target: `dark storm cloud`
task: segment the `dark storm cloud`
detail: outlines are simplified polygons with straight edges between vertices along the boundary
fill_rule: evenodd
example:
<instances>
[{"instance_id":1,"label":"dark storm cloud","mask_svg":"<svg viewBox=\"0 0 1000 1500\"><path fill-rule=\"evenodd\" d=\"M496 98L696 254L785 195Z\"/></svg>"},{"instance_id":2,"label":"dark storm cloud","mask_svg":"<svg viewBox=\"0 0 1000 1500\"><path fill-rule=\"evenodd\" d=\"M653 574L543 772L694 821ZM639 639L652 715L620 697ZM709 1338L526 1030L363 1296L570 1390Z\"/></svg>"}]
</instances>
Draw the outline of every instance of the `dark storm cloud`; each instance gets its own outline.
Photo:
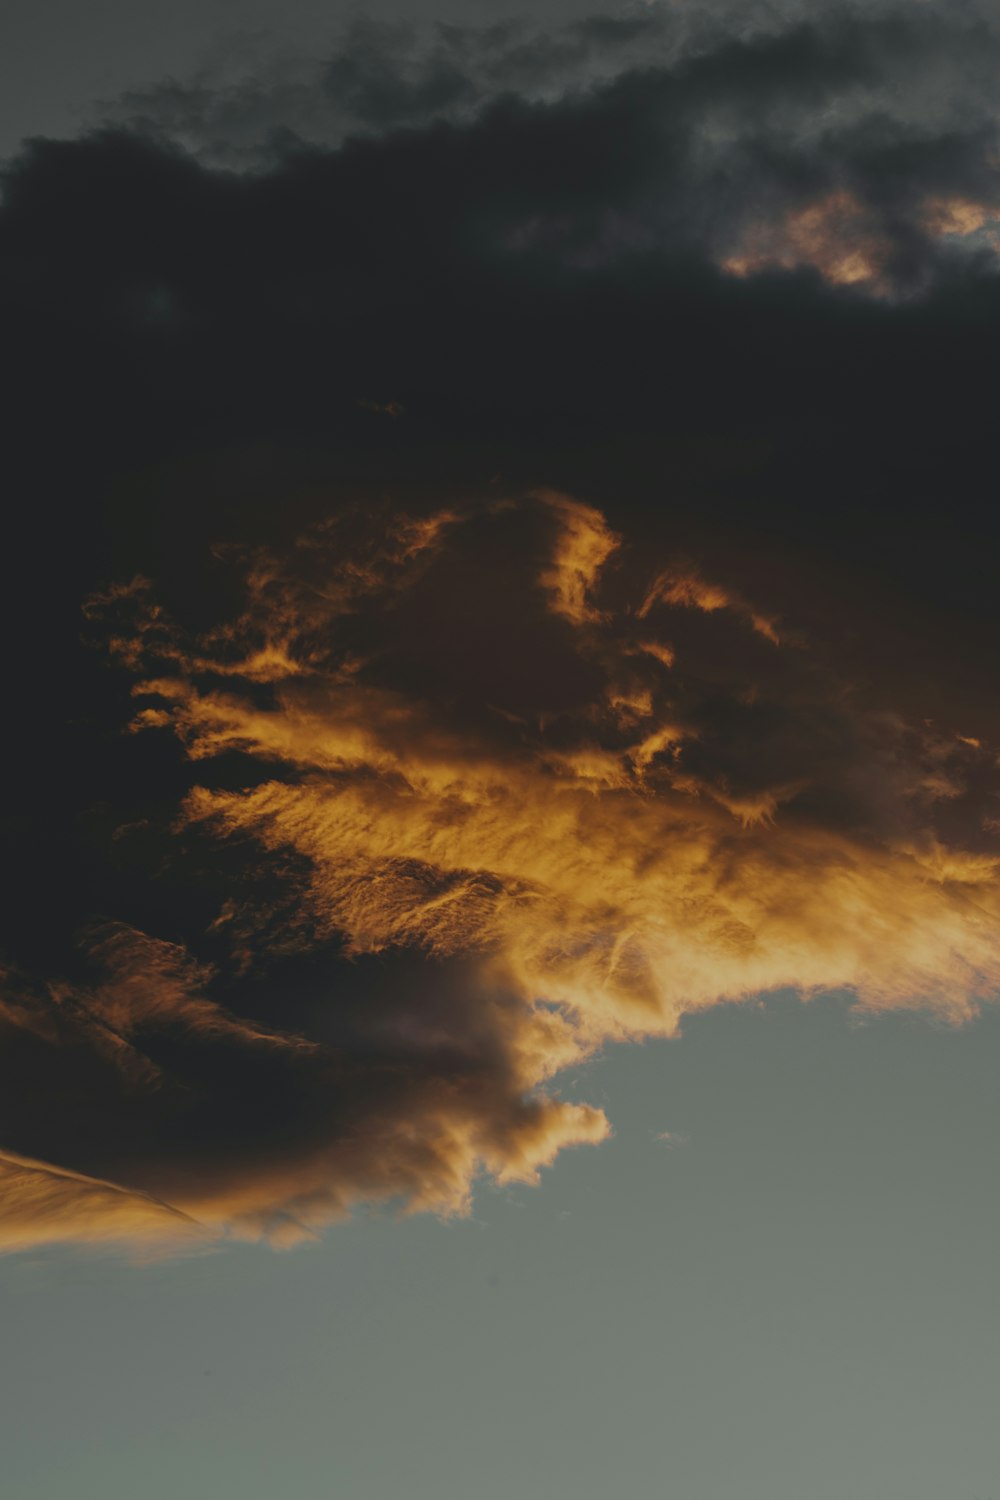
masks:
<instances>
[{"instance_id":1,"label":"dark storm cloud","mask_svg":"<svg viewBox=\"0 0 1000 1500\"><path fill-rule=\"evenodd\" d=\"M924 6L903 8L821 8L802 14L761 11L724 26L709 10L649 10L546 29L509 23L485 28L439 26L429 33L383 23L356 23L330 58L283 69L273 83L250 72L235 83L211 78L184 86L176 81L108 107L105 118L192 148L208 161L252 168L278 161L294 143L331 146L353 133L372 134L448 121L465 126L500 105L550 105L563 120L536 127L554 150L590 149L586 118L609 143L618 135L622 191L611 196L598 181L588 223L540 203L510 230L522 248L540 238L547 248L591 257L626 248L689 246L730 270L812 267L835 283L863 283L884 290L920 281L942 236L953 246L973 235L972 249L995 249L996 78L1000 39L991 11L963 5L944 15Z\"/></svg>"},{"instance_id":2,"label":"dark storm cloud","mask_svg":"<svg viewBox=\"0 0 1000 1500\"><path fill-rule=\"evenodd\" d=\"M528 1179L564 1145L604 1135L603 1115L559 1100L552 1077L611 1038L671 1032L690 1010L779 985L852 988L867 1007L915 1004L966 1018L996 990L997 661L993 416L998 314L994 28L972 10L797 15L737 31L701 14L678 35L658 11L549 31L442 29L429 44L364 27L308 79L184 89L126 106L146 122L69 142L36 142L9 167L0 217L0 288L7 423L4 587L7 898L0 1159L9 1246L70 1237L174 1244L225 1231L291 1240L365 1199L461 1209L477 1174ZM222 134L244 171L218 170Z\"/></svg>"},{"instance_id":3,"label":"dark storm cloud","mask_svg":"<svg viewBox=\"0 0 1000 1500\"><path fill-rule=\"evenodd\" d=\"M589 90L629 71L658 71L675 77L678 98L694 124L722 116L732 123L741 109L783 110L801 131L822 129L831 122L818 108L846 118L874 107L893 118L930 123L935 130L960 118L992 113L997 38L988 7L955 6L946 18L929 6L815 6L758 7L724 14L718 6L646 7L554 25L511 21L487 26L423 26L356 20L325 58L243 61L239 77L211 71L192 81L173 80L103 105L105 119L158 131L235 162L267 148L271 132L287 132L318 144L335 145L351 130L378 131L446 119L465 120L508 93L539 102Z\"/></svg>"},{"instance_id":4,"label":"dark storm cloud","mask_svg":"<svg viewBox=\"0 0 1000 1500\"><path fill-rule=\"evenodd\" d=\"M683 34L678 26L667 27L655 11L627 17L577 21L553 32L517 21L476 27L442 24L422 30L408 24L371 20L355 20L328 57L275 64L273 58L246 65L237 80L214 73L186 82L174 79L103 105L103 119L175 138L217 160L247 165L268 153L274 134L292 136L318 144L335 145L353 130L382 131L402 126L424 126L438 119L467 120L497 96L510 93L529 98L558 98L568 86L618 72L629 60L638 61L647 45L670 41L674 52Z\"/></svg>"}]
</instances>

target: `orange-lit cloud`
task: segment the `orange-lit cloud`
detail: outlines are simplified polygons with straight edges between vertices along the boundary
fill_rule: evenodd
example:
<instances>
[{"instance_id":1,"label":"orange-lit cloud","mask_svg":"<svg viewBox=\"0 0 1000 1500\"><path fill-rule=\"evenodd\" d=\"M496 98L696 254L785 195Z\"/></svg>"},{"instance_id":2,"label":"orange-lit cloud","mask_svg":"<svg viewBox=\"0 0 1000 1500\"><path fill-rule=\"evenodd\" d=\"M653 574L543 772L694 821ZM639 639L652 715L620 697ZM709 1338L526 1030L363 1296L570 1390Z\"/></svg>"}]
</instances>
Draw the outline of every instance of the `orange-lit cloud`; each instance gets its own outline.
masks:
<instances>
[{"instance_id":1,"label":"orange-lit cloud","mask_svg":"<svg viewBox=\"0 0 1000 1500\"><path fill-rule=\"evenodd\" d=\"M550 564L541 575L541 583L550 592L552 609L574 624L598 623L603 616L592 602L592 595L604 565L619 545L618 539L608 528L601 513L567 496L552 491L541 491L537 497L552 509L559 521L559 532Z\"/></svg>"},{"instance_id":2,"label":"orange-lit cloud","mask_svg":"<svg viewBox=\"0 0 1000 1500\"><path fill-rule=\"evenodd\" d=\"M977 737L910 723L890 705L870 705L784 640L770 610L732 582L633 553L593 507L545 493L486 511L339 524L309 532L282 556L231 554L245 575L246 604L235 619L192 634L166 614L144 580L93 599L88 612L135 675L136 733L176 736L194 776L163 834L179 867L226 868L209 925L213 961L120 923L85 935L94 979L8 986L0 1023L27 1076L44 1081L78 1055L83 1098L100 1088L106 1115L50 1169L53 1133L24 1102L7 1177L14 1245L56 1239L169 1238L174 1215L201 1235L252 1235L290 1244L363 1201L397 1201L410 1211L463 1212L477 1176L529 1181L568 1144L600 1141L610 1128L603 1112L559 1098L556 1076L611 1041L675 1035L686 1015L781 988L851 991L864 1009L914 1008L965 1021L1000 989L1000 880L989 810L995 803L995 760ZM501 553L500 529L524 545ZM375 964L406 963L387 979Z\"/></svg>"},{"instance_id":3,"label":"orange-lit cloud","mask_svg":"<svg viewBox=\"0 0 1000 1500\"><path fill-rule=\"evenodd\" d=\"M545 1096L536 1086L557 1051L570 1062L580 1051L555 1017L528 1015L494 993L477 997L471 1020L461 1014L471 997L444 998L428 1015L407 1013L407 993L393 1007L366 1007L356 1019L353 1048L240 1018L205 995L213 975L179 948L123 926L93 935L90 946L103 978L93 987L65 984L37 993L9 978L0 1014L4 1050L29 1071L57 1070L68 1059L78 1076L64 1098L41 1100L50 1117L65 1109L108 1119L106 1134L89 1121L90 1142L69 1136L61 1146L69 1159L100 1157L101 1173L29 1158L11 1151L0 1152L0 1251L55 1241L134 1247L146 1253L199 1248L220 1237L265 1238L277 1245L294 1244L361 1203L396 1199L410 1212L464 1213L474 1179L484 1171L500 1182L530 1182L565 1146L602 1140L609 1128L602 1111ZM24 1100L25 1115L39 1101Z\"/></svg>"},{"instance_id":4,"label":"orange-lit cloud","mask_svg":"<svg viewBox=\"0 0 1000 1500\"><path fill-rule=\"evenodd\" d=\"M723 610L731 610L746 618L754 630L775 644L780 644L776 622L747 604L733 591L706 581L691 567L667 570L654 579L637 610L639 618L647 617L657 603L695 608L707 613ZM644 643L641 648L666 660L666 664L672 664L672 654L664 655L664 648Z\"/></svg>"},{"instance_id":5,"label":"orange-lit cloud","mask_svg":"<svg viewBox=\"0 0 1000 1500\"><path fill-rule=\"evenodd\" d=\"M742 277L770 269L795 269L806 266L818 271L826 281L838 286L879 284L892 249L891 241L873 223L870 214L855 196L841 188L805 205L782 211L774 220L759 219L746 227L736 248L723 257L722 268L730 274Z\"/></svg>"},{"instance_id":6,"label":"orange-lit cloud","mask_svg":"<svg viewBox=\"0 0 1000 1500\"><path fill-rule=\"evenodd\" d=\"M29 1249L40 1244L83 1243L157 1254L197 1249L210 1241L203 1227L179 1210L135 1191L5 1152L0 1152L0 1252Z\"/></svg>"},{"instance_id":7,"label":"orange-lit cloud","mask_svg":"<svg viewBox=\"0 0 1000 1500\"><path fill-rule=\"evenodd\" d=\"M882 222L880 211L844 188L837 188L805 204L777 209L772 216L757 217L743 224L736 241L719 260L722 270L741 278L767 271L811 268L832 286L855 286L882 296L894 287L893 259L899 251L898 224L889 227ZM933 244L939 240L957 244L968 240L995 253L1000 246L1000 210L996 203L964 195L928 193L912 208L912 226Z\"/></svg>"},{"instance_id":8,"label":"orange-lit cloud","mask_svg":"<svg viewBox=\"0 0 1000 1500\"><path fill-rule=\"evenodd\" d=\"M984 231L987 242L994 250L1000 248L1000 203L986 202L962 195L942 195L929 197L923 205L922 220L924 228L934 236L952 236L963 238Z\"/></svg>"}]
</instances>

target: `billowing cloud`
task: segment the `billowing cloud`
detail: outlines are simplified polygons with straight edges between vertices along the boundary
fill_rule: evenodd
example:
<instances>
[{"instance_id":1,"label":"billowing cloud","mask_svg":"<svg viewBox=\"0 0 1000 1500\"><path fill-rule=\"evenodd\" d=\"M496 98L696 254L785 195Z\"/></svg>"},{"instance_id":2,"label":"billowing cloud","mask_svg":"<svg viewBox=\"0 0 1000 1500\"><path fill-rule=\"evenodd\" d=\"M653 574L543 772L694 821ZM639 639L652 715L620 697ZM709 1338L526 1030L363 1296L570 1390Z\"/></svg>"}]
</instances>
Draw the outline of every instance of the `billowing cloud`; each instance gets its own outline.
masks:
<instances>
[{"instance_id":1,"label":"billowing cloud","mask_svg":"<svg viewBox=\"0 0 1000 1500\"><path fill-rule=\"evenodd\" d=\"M410 1211L462 1212L473 1181L484 1170L500 1182L529 1181L567 1144L600 1140L609 1128L601 1111L546 1096L535 1089L557 1047L569 1061L574 1049L555 1018L525 1016L501 993L458 995L455 976L434 973L429 983L443 992L416 998L411 982L381 1003L377 994L337 1000L337 965L330 962L322 984L325 1015L313 1014L308 1031L279 1028L222 1006L205 993L215 976L179 947L118 924L87 941L100 979L90 987L54 983L35 993L9 982L2 1008L5 1140L30 1138L48 1153L44 1162L6 1151L0 1161L0 1248L17 1249L52 1240L197 1250L222 1233L293 1244L359 1203L398 1200ZM239 967L244 1011L256 1003L245 961ZM51 1163L86 1158L90 1173Z\"/></svg>"},{"instance_id":2,"label":"billowing cloud","mask_svg":"<svg viewBox=\"0 0 1000 1500\"><path fill-rule=\"evenodd\" d=\"M132 737L175 738L193 775L185 792L158 813L157 861L215 894L184 942L107 919L80 932L87 977L9 980L3 1005L5 1245L55 1239L197 1244L226 1233L293 1243L362 1202L395 1201L408 1210L463 1211L478 1176L528 1182L567 1145L600 1141L610 1127L602 1111L560 1098L557 1075L615 1041L676 1034L686 1015L778 989L851 991L862 1010L916 1008L953 1022L969 1019L1000 990L1000 888L995 828L996 756L975 736L909 719L892 703L873 704L802 641L775 628L768 601L689 559L650 558L588 503L548 491L440 512L344 514L307 530L282 551L222 551L244 588L234 612L195 629L142 578L92 596L88 625L133 679ZM118 847L150 835L126 821L112 831Z\"/></svg>"},{"instance_id":3,"label":"billowing cloud","mask_svg":"<svg viewBox=\"0 0 1000 1500\"><path fill-rule=\"evenodd\" d=\"M530 1180L568 1144L600 1141L610 1122L565 1096L564 1071L618 1039L676 1035L687 1014L778 988L851 990L864 1010L913 1007L960 1022L996 994L998 829L993 374L998 330L996 20L972 8L787 6L737 22L718 7L660 8L545 30L452 28L429 39L364 27L305 72L183 85L120 105L112 128L73 142L34 142L5 170L0 239L5 415L5 841L0 1127L7 1247L55 1239L174 1247L240 1234L294 1242L363 1202L460 1213L479 1178Z\"/></svg>"}]
</instances>

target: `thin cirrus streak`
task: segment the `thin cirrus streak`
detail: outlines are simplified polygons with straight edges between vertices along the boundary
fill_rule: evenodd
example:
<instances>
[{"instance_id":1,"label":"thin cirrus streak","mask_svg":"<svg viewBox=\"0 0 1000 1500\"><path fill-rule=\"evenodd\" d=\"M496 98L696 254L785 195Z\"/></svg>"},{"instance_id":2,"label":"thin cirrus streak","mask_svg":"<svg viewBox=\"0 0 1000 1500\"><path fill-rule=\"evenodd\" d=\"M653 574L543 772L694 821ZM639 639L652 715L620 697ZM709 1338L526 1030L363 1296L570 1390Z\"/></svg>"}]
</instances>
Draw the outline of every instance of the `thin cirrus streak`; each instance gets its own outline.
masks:
<instances>
[{"instance_id":1,"label":"thin cirrus streak","mask_svg":"<svg viewBox=\"0 0 1000 1500\"><path fill-rule=\"evenodd\" d=\"M3 1210L2 1247L8 1251L31 1248L41 1242L115 1244L125 1241L152 1254L189 1249L204 1244L204 1229L176 1209L120 1187L0 1151L0 1202Z\"/></svg>"},{"instance_id":2,"label":"thin cirrus streak","mask_svg":"<svg viewBox=\"0 0 1000 1500\"><path fill-rule=\"evenodd\" d=\"M245 606L234 618L194 635L175 623L144 578L93 597L87 612L135 680L133 733L175 735L193 775L187 792L163 813L162 848L178 870L220 867L220 898L210 925L211 961L121 921L92 925L85 936L95 982L11 983L1 1014L14 1081L4 1108L6 1247L51 1239L179 1243L236 1234L292 1244L362 1202L396 1200L409 1211L464 1212L476 1177L529 1181L567 1145L601 1140L611 1128L602 1111L561 1099L552 1080L611 1041L675 1035L686 1014L782 988L853 991L861 1009L921 1008L956 1023L972 1017L1000 986L994 759L977 737L933 727L857 695L743 586L714 582L691 562L661 557L655 567L592 506L542 491L524 499L421 518L344 516L304 534L284 552L233 554L245 574ZM58 1088L63 1122L36 1103ZM212 775L213 764L241 767L238 781Z\"/></svg>"}]
</instances>

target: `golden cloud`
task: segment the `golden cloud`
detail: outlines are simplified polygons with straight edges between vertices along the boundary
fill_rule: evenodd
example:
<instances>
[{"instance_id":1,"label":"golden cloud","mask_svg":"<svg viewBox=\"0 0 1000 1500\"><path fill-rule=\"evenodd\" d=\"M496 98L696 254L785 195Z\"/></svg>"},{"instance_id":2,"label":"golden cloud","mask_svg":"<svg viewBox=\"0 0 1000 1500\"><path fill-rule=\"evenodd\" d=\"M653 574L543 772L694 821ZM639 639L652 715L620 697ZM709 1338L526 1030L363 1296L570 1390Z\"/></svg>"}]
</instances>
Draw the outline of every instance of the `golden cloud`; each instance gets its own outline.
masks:
<instances>
[{"instance_id":1,"label":"golden cloud","mask_svg":"<svg viewBox=\"0 0 1000 1500\"><path fill-rule=\"evenodd\" d=\"M28 1250L40 1244L83 1243L126 1248L155 1255L201 1248L208 1242L203 1227L175 1208L137 1192L5 1152L0 1152L0 1251Z\"/></svg>"},{"instance_id":2,"label":"golden cloud","mask_svg":"<svg viewBox=\"0 0 1000 1500\"><path fill-rule=\"evenodd\" d=\"M780 631L773 612L732 581L710 583L694 563L649 559L582 501L544 491L517 503L365 524L355 516L312 530L281 555L230 553L245 575L245 606L235 618L193 635L167 614L144 579L94 598L88 608L136 679L134 731L176 735L194 775L166 835L177 856L225 862L232 882L210 925L215 964L119 923L87 935L96 982L9 988L0 1023L24 1056L34 1089L75 1048L112 1102L85 1142L48 1167L45 1130L24 1124L0 1185L12 1205L13 1245L51 1238L155 1238L167 1215L205 1235L260 1235L290 1243L365 1201L399 1201L407 1211L463 1212L477 1176L529 1181L567 1145L602 1140L610 1126L601 1111L560 1099L553 1080L612 1041L676 1035L685 1015L779 989L851 991L864 1009L920 1008L952 1022L967 1020L1000 989L1000 886L989 809L995 802L995 759L975 735L942 732L865 701ZM240 785L211 775L219 758L245 769ZM377 964L396 955L407 967L379 977ZM372 988L353 994L351 966Z\"/></svg>"}]
</instances>

